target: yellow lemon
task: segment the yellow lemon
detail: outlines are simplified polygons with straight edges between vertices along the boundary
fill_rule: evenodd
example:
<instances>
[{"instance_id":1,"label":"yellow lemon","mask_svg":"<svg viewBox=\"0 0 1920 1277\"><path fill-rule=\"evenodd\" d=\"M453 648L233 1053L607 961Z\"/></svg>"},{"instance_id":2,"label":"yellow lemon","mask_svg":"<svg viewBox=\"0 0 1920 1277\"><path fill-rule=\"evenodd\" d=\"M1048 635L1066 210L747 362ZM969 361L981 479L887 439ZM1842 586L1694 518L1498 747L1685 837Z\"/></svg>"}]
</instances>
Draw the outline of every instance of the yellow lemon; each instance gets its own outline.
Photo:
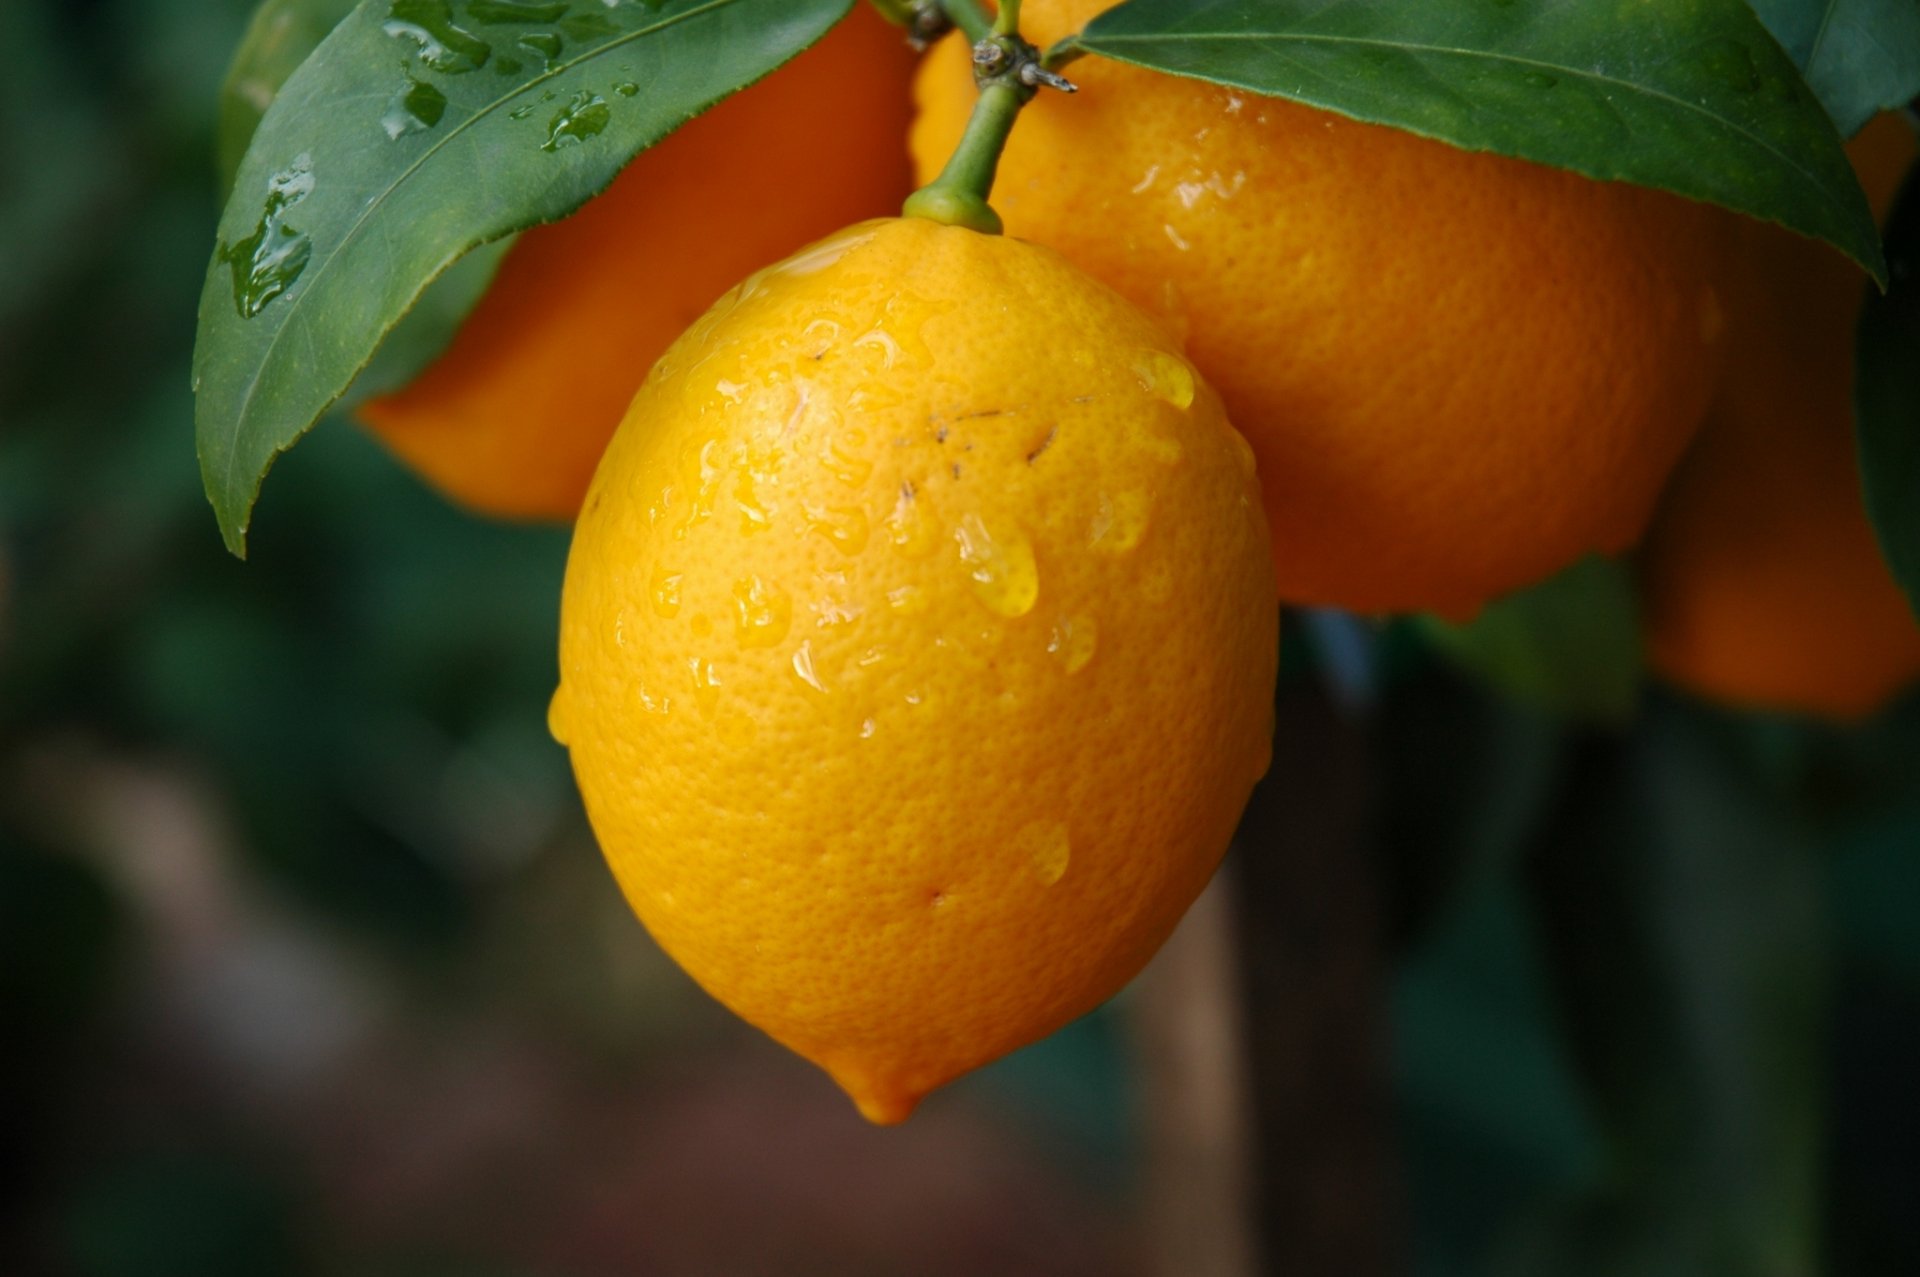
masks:
<instances>
[{"instance_id":1,"label":"yellow lemon","mask_svg":"<svg viewBox=\"0 0 1920 1277\"><path fill-rule=\"evenodd\" d=\"M1089 1011L1139 970L1206 882L1266 761L1278 626L1253 459L1213 393L1154 321L1047 249L914 218L863 223L747 280L684 334L647 378L588 489L567 570L553 732L565 744L603 851L638 915L668 952L723 1003L829 1072L874 1122L899 1122L932 1089Z\"/></svg>"}]
</instances>

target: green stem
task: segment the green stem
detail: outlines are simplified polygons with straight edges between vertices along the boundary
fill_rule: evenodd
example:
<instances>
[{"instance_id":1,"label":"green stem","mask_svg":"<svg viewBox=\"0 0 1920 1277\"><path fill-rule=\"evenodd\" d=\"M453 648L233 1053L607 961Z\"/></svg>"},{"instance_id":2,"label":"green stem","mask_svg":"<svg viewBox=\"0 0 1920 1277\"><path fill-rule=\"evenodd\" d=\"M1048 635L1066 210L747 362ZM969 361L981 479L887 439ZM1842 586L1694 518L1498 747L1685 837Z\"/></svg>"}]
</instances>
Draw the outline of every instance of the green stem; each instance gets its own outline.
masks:
<instances>
[{"instance_id":1,"label":"green stem","mask_svg":"<svg viewBox=\"0 0 1920 1277\"><path fill-rule=\"evenodd\" d=\"M970 43L977 43L993 33L994 23L978 0L939 0L941 7L956 26L963 32Z\"/></svg>"},{"instance_id":2,"label":"green stem","mask_svg":"<svg viewBox=\"0 0 1920 1277\"><path fill-rule=\"evenodd\" d=\"M939 176L926 187L910 196L903 208L903 214L998 235L1004 229L1000 218L988 202L1001 152L1021 108L1032 92L1015 82L992 81L982 85L978 99L962 139Z\"/></svg>"},{"instance_id":3,"label":"green stem","mask_svg":"<svg viewBox=\"0 0 1920 1277\"><path fill-rule=\"evenodd\" d=\"M999 0L998 16L993 28L993 34L1004 37L1017 37L1019 29L1020 0Z\"/></svg>"}]
</instances>

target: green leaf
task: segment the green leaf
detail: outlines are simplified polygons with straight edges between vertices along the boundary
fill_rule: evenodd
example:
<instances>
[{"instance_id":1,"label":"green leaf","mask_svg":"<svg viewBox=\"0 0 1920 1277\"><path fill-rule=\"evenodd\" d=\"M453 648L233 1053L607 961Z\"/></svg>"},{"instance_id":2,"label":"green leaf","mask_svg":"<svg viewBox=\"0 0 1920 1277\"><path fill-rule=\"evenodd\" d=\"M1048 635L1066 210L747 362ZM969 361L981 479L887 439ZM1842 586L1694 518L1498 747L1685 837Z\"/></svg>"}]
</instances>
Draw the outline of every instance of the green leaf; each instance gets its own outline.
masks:
<instances>
[{"instance_id":1,"label":"green leaf","mask_svg":"<svg viewBox=\"0 0 1920 1277\"><path fill-rule=\"evenodd\" d=\"M289 79L264 117L237 175L202 294L195 361L196 425L203 481L230 550L242 555L252 507L266 469L339 398L427 285L472 248L531 225L563 217L603 189L633 156L725 96L772 71L823 35L851 7L848 0L363 0Z\"/></svg>"},{"instance_id":2,"label":"green leaf","mask_svg":"<svg viewBox=\"0 0 1920 1277\"><path fill-rule=\"evenodd\" d=\"M1142 66L1309 103L1356 119L1394 126L1468 149L1512 155L1595 177L1653 186L1773 221L1835 244L1884 282L1877 228L1830 121L1792 64L1742 0L1662 0L1658 3L1604 4L1588 0L1502 0L1498 3L1327 4L1322 0L1130 0L1094 20L1070 45Z\"/></svg>"},{"instance_id":3,"label":"green leaf","mask_svg":"<svg viewBox=\"0 0 1920 1277\"><path fill-rule=\"evenodd\" d=\"M262 0L251 20L221 88L216 139L222 192L231 192L233 180L260 121L290 75L308 58L321 42L352 9L356 0Z\"/></svg>"},{"instance_id":4,"label":"green leaf","mask_svg":"<svg viewBox=\"0 0 1920 1277\"><path fill-rule=\"evenodd\" d=\"M265 112L289 77L354 7L355 0L264 0L255 13L222 86L217 136L221 189L230 194L235 173ZM516 238L510 235L472 251L434 281L381 344L377 353L341 402L348 407L407 385L448 347L459 328L486 292L499 265Z\"/></svg>"},{"instance_id":5,"label":"green leaf","mask_svg":"<svg viewBox=\"0 0 1920 1277\"><path fill-rule=\"evenodd\" d=\"M1643 650L1636 597L1627 570L1615 562L1591 556L1543 584L1488 605L1474 621L1459 626L1432 617L1422 618L1425 631L1440 649L1505 692L1521 700L1565 716L1605 722L1624 722L1635 713L1642 676Z\"/></svg>"},{"instance_id":6,"label":"green leaf","mask_svg":"<svg viewBox=\"0 0 1920 1277\"><path fill-rule=\"evenodd\" d=\"M1888 220L1887 247L1892 283L1886 294L1868 293L1858 323L1855 392L1856 428L1866 503L1884 555L1919 617L1920 613L1920 167L1910 172Z\"/></svg>"},{"instance_id":7,"label":"green leaf","mask_svg":"<svg viewBox=\"0 0 1920 1277\"><path fill-rule=\"evenodd\" d=\"M1851 136L1877 112L1902 106L1920 93L1920 5L1913 0L1748 0L1801 71L1843 136Z\"/></svg>"}]
</instances>

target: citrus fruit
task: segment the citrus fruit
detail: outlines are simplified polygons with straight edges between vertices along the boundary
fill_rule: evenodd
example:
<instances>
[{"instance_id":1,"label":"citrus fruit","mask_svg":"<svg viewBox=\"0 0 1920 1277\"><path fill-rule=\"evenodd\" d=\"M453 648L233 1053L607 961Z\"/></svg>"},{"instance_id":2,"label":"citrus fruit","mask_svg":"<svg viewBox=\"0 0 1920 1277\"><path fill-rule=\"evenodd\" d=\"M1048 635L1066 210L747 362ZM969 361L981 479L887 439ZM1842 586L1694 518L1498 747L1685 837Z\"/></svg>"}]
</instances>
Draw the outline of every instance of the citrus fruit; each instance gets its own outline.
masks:
<instances>
[{"instance_id":1,"label":"citrus fruit","mask_svg":"<svg viewBox=\"0 0 1920 1277\"><path fill-rule=\"evenodd\" d=\"M1488 599L1542 578L1590 551L1616 552L1637 539L1662 483L1697 426L1711 387L1723 314L1710 282L1716 220L1706 207L1654 191L1455 147L1299 105L1090 57L1071 64L1078 95L1043 95L1025 110L1003 157L993 199L1009 233L1045 244L1186 332L1188 350L1258 454L1281 597L1372 612L1429 608L1461 619ZM966 47L950 38L921 69L912 151L925 181L951 152L974 96ZM1109 0L1033 0L1022 8L1024 32L1042 48L1108 6Z\"/></svg>"},{"instance_id":2,"label":"citrus fruit","mask_svg":"<svg viewBox=\"0 0 1920 1277\"><path fill-rule=\"evenodd\" d=\"M720 1001L829 1072L874 1122L902 1121L926 1092L1089 1011L1141 968L1209 878L1267 756L1278 627L1253 459L1214 395L1151 319L1044 248L910 217L863 223L749 279L688 330L648 377L599 467L576 530L565 581L554 735L565 743L599 843L633 906L659 943Z\"/></svg>"},{"instance_id":3,"label":"citrus fruit","mask_svg":"<svg viewBox=\"0 0 1920 1277\"><path fill-rule=\"evenodd\" d=\"M1852 414L1854 320L1869 284L1858 268L1830 248L1757 221L1731 219L1737 239L1728 288L1733 307L1728 365L1701 436L1675 476L1639 560L1651 665L1674 684L1723 702L1849 719L1869 714L1920 673L1920 628L1884 562L1863 507ZM1895 116L1875 120L1848 148L1856 169L1882 217L1915 150L1911 131Z\"/></svg>"},{"instance_id":4,"label":"citrus fruit","mask_svg":"<svg viewBox=\"0 0 1920 1277\"><path fill-rule=\"evenodd\" d=\"M901 34L864 4L813 48L760 83L727 99L636 158L604 193L567 220L527 231L509 251L489 291L440 358L401 392L367 402L358 414L394 453L453 501L482 514L572 520L599 456L652 360L720 294L750 271L852 221L895 211L911 185L902 137L911 111L908 79L913 60Z\"/></svg>"}]
</instances>

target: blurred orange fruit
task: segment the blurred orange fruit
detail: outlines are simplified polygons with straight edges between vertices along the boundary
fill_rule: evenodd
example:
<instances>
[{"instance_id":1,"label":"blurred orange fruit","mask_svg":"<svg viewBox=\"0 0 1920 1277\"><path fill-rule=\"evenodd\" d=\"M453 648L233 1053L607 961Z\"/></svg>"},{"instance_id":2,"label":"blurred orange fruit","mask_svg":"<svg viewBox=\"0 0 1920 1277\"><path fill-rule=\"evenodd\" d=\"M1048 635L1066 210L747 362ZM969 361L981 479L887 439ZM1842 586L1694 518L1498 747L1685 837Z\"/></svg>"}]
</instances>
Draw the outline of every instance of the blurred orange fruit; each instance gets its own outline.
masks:
<instances>
[{"instance_id":1,"label":"blurred orange fruit","mask_svg":"<svg viewBox=\"0 0 1920 1277\"><path fill-rule=\"evenodd\" d=\"M1219 391L1258 455L1281 597L1372 612L1427 609L1463 618L1491 598L1541 579L1590 551L1619 552L1637 539L1663 482L1697 426L1716 371L1723 309L1711 285L1715 219L1706 208L1669 195L1451 146L1300 105L1088 57L1071 66L1079 95L1042 94L1023 114L1002 162L993 200L1010 233L1049 245L1138 303L1186 328L1188 353ZM965 45L950 38L921 71L912 151L924 182L950 154L975 95ZM1110 0L1032 0L1022 8L1025 34L1042 46L1076 29Z\"/></svg>"},{"instance_id":2,"label":"blurred orange fruit","mask_svg":"<svg viewBox=\"0 0 1920 1277\"><path fill-rule=\"evenodd\" d=\"M894 212L912 187L903 139L910 113L911 54L900 32L864 5L793 63L693 120L633 161L606 191L570 218L525 232L507 255L491 288L442 356L406 389L364 404L359 415L393 452L452 500L477 512L508 517L569 520L576 514L597 460L653 360L724 291L750 271L856 219Z\"/></svg>"},{"instance_id":3,"label":"blurred orange fruit","mask_svg":"<svg viewBox=\"0 0 1920 1277\"><path fill-rule=\"evenodd\" d=\"M1764 223L1732 218L1737 247L1729 283L1732 311L1728 365L1700 438L1678 472L1640 558L1651 665L1668 679L1705 696L1738 705L1800 711L1842 720L1867 716L1920 673L1920 628L1882 558L1864 508L1851 410L1855 320L1868 283L1859 269L1832 249ZM1916 150L1912 131L1896 115L1870 123L1848 148L1856 170L1882 218Z\"/></svg>"},{"instance_id":4,"label":"blurred orange fruit","mask_svg":"<svg viewBox=\"0 0 1920 1277\"><path fill-rule=\"evenodd\" d=\"M597 837L632 906L664 948L725 1005L826 1069L876 1123L902 1121L927 1092L1088 1012L1139 971L1210 877L1268 755L1278 624L1252 456L1210 390L1153 320L1046 248L909 217L864 223L750 279L686 332L651 372L603 460L577 527L564 590L554 735L566 744Z\"/></svg>"}]
</instances>

